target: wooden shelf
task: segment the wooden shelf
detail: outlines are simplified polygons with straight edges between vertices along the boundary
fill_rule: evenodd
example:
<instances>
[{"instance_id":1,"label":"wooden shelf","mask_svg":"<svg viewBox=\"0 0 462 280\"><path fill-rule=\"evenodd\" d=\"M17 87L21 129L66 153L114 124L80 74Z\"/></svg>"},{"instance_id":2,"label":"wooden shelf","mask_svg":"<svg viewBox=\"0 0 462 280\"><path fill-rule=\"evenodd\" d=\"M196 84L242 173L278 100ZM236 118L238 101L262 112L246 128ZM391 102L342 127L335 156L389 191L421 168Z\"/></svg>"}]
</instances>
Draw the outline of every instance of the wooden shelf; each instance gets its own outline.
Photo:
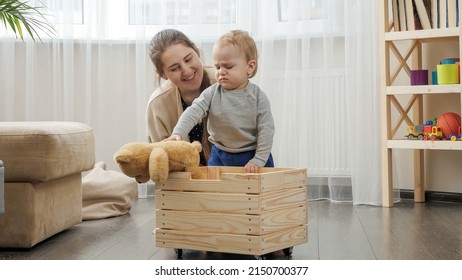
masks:
<instances>
[{"instance_id":1,"label":"wooden shelf","mask_svg":"<svg viewBox=\"0 0 462 280\"><path fill-rule=\"evenodd\" d=\"M390 149L420 149L427 150L425 149L432 150L462 150L462 141L439 140L437 141L413 140L408 140L387 140L387 147Z\"/></svg>"},{"instance_id":2,"label":"wooden shelf","mask_svg":"<svg viewBox=\"0 0 462 280\"><path fill-rule=\"evenodd\" d=\"M445 41L453 39L454 40L458 40L459 34L459 27L449 28L429 29L410 31L390 32L384 33L385 41L415 40L428 41L439 40L443 40Z\"/></svg>"},{"instance_id":3,"label":"wooden shelf","mask_svg":"<svg viewBox=\"0 0 462 280\"><path fill-rule=\"evenodd\" d=\"M434 85L412 86L386 86L386 95L412 94L436 94L457 93L461 93L461 84L451 84L449 85Z\"/></svg>"}]
</instances>

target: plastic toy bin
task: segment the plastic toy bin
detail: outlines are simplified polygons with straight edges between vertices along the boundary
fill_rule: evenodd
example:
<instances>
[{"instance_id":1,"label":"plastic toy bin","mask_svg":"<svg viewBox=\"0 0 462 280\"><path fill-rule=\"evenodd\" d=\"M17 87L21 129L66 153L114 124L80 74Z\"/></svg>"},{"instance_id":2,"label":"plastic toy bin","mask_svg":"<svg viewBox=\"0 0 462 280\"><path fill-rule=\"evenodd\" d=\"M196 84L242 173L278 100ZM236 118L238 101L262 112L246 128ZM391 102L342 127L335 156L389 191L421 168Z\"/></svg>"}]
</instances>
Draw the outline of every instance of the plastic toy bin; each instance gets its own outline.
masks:
<instances>
[{"instance_id":1,"label":"plastic toy bin","mask_svg":"<svg viewBox=\"0 0 462 280\"><path fill-rule=\"evenodd\" d=\"M199 177L192 180L190 172L172 172L165 183L156 185L155 201L156 205L156 247L199 250L260 256L269 253L304 243L308 241L307 226L307 169L278 168L261 168L259 173L246 173L242 167L201 167Z\"/></svg>"}]
</instances>

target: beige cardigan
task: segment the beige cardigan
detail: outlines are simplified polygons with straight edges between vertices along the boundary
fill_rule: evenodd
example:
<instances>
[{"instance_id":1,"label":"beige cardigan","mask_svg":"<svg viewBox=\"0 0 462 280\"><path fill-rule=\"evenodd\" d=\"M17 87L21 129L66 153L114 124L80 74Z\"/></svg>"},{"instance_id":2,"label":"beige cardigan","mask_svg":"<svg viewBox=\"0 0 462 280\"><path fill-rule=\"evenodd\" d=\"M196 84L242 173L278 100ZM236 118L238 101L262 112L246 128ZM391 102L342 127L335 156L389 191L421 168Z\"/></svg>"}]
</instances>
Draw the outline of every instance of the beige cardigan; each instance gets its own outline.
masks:
<instances>
[{"instance_id":1,"label":"beige cardigan","mask_svg":"<svg viewBox=\"0 0 462 280\"><path fill-rule=\"evenodd\" d=\"M177 87L169 81L167 81L156 89L152 94L148 102L146 113L147 135L149 142L158 142L167 138L172 134L173 129L177 123L180 116L183 112L180 93ZM213 67L204 67L209 77L211 84L216 83L215 75L215 71ZM189 139L185 139L184 140L189 141Z\"/></svg>"}]
</instances>

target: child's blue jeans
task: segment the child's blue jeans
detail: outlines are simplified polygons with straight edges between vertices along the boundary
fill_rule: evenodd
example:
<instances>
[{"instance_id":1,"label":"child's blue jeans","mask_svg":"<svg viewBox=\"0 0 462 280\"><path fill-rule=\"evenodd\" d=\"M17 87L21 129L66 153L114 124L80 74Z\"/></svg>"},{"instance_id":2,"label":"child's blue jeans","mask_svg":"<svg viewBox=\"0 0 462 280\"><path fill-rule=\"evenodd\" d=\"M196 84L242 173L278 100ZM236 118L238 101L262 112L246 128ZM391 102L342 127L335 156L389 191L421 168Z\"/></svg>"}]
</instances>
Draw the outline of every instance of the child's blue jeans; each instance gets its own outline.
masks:
<instances>
[{"instance_id":1,"label":"child's blue jeans","mask_svg":"<svg viewBox=\"0 0 462 280\"><path fill-rule=\"evenodd\" d=\"M238 153L231 153L223 151L219 149L213 145L211 151L210 157L208 161L208 166L245 166L255 155L255 150L251 151L244 152ZM274 167L273 159L271 154L270 154L265 166L266 167Z\"/></svg>"}]
</instances>

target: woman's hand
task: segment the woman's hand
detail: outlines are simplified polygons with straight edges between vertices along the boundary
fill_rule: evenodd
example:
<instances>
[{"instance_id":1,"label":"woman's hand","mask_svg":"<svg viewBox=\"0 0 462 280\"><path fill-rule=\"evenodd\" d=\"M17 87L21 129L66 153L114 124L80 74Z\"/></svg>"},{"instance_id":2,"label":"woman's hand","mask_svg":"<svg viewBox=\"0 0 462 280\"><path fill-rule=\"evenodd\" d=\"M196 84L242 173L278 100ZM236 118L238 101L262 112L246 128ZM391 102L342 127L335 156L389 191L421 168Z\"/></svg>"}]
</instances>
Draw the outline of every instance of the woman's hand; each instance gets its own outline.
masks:
<instances>
[{"instance_id":1,"label":"woman's hand","mask_svg":"<svg viewBox=\"0 0 462 280\"><path fill-rule=\"evenodd\" d=\"M181 141L182 139L180 135L176 134L172 134L171 136L163 140L162 141L162 142L167 141Z\"/></svg>"},{"instance_id":2,"label":"woman's hand","mask_svg":"<svg viewBox=\"0 0 462 280\"><path fill-rule=\"evenodd\" d=\"M247 173L258 173L259 169L259 167L255 164L251 162L249 162L245 165L245 169Z\"/></svg>"}]
</instances>

